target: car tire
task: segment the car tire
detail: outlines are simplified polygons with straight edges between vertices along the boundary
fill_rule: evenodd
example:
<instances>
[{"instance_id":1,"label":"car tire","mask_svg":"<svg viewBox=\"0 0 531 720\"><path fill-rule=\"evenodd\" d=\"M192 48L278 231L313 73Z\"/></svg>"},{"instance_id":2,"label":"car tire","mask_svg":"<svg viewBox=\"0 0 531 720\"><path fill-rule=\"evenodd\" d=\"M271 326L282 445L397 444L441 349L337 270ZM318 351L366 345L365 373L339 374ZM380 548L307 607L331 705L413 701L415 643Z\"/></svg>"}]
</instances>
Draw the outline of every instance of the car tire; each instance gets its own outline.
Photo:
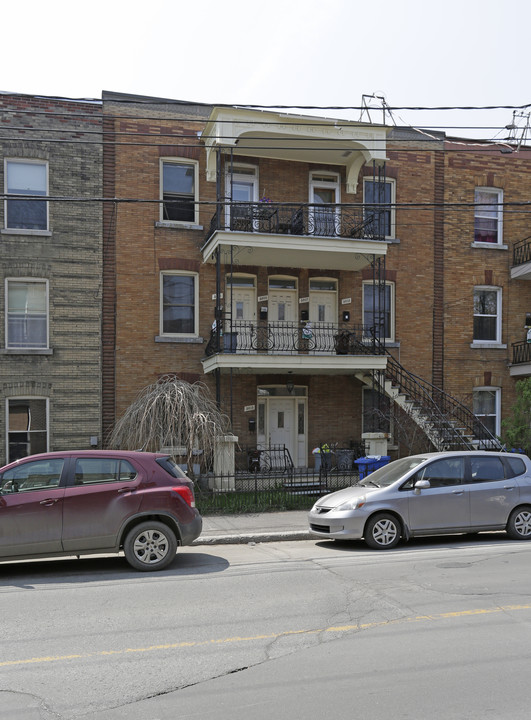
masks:
<instances>
[{"instance_id":1,"label":"car tire","mask_svg":"<svg viewBox=\"0 0 531 720\"><path fill-rule=\"evenodd\" d=\"M531 507L526 506L515 509L511 514L506 527L506 531L510 538L518 540L531 540Z\"/></svg>"},{"instance_id":2,"label":"car tire","mask_svg":"<svg viewBox=\"0 0 531 720\"><path fill-rule=\"evenodd\" d=\"M146 521L134 527L127 535L124 542L124 552L127 562L134 568L141 571L156 571L165 568L174 560L177 549L177 540L174 532L165 524L155 521Z\"/></svg>"},{"instance_id":3,"label":"car tire","mask_svg":"<svg viewBox=\"0 0 531 720\"><path fill-rule=\"evenodd\" d=\"M365 543L370 547L374 549L390 549L394 547L399 543L402 533L401 525L398 519L393 515L389 513L380 513L369 519L366 526L364 535Z\"/></svg>"}]
</instances>

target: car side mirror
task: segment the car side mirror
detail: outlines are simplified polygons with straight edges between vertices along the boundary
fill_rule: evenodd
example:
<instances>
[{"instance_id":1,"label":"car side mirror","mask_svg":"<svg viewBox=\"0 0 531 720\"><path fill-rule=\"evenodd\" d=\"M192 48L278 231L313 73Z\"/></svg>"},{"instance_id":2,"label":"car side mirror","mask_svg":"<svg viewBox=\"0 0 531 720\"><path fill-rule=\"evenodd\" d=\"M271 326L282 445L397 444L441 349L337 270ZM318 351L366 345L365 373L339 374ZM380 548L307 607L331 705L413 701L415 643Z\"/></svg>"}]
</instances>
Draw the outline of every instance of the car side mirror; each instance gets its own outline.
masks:
<instances>
[{"instance_id":1,"label":"car side mirror","mask_svg":"<svg viewBox=\"0 0 531 720\"><path fill-rule=\"evenodd\" d=\"M430 488L430 484L429 480L419 480L415 483L414 490L414 494L419 495L420 495L421 491L421 490Z\"/></svg>"}]
</instances>

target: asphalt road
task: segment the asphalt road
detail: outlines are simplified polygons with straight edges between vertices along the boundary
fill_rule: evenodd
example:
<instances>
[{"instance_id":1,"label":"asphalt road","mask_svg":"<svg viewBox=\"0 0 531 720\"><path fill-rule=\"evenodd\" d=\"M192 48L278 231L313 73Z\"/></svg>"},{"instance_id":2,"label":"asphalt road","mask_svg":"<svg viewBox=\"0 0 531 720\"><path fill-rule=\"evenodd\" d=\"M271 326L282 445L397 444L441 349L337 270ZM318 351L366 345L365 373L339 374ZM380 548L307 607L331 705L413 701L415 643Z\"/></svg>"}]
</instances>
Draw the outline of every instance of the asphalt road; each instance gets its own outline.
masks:
<instances>
[{"instance_id":1,"label":"asphalt road","mask_svg":"<svg viewBox=\"0 0 531 720\"><path fill-rule=\"evenodd\" d=\"M308 541L184 548L170 569L158 574L136 574L117 557L0 565L0 716L1 720L141 720L173 720L185 718L295 720L306 716L429 719L497 719L527 717L531 629L531 544L508 541L503 533L416 541L389 552L369 551L364 545Z\"/></svg>"}]
</instances>

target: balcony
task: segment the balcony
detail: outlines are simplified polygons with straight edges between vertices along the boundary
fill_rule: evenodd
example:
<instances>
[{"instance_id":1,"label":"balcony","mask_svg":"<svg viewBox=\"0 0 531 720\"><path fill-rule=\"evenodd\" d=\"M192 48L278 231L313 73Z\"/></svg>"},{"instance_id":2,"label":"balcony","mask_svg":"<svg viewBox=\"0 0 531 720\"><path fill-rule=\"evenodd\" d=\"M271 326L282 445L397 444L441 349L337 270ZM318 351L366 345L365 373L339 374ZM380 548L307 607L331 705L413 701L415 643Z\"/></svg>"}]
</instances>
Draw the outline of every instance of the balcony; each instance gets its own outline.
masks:
<instances>
[{"instance_id":1,"label":"balcony","mask_svg":"<svg viewBox=\"0 0 531 720\"><path fill-rule=\"evenodd\" d=\"M510 367L510 376L531 376L531 343L524 341L512 343L512 361Z\"/></svg>"},{"instance_id":2,"label":"balcony","mask_svg":"<svg viewBox=\"0 0 531 720\"><path fill-rule=\"evenodd\" d=\"M281 373L292 372L302 374L346 374L362 370L384 369L387 361L384 348L374 335L374 328L364 325L292 322L273 322L225 321L223 335L213 330L206 348L203 366L205 373L215 370L237 370L243 373Z\"/></svg>"},{"instance_id":3,"label":"balcony","mask_svg":"<svg viewBox=\"0 0 531 720\"><path fill-rule=\"evenodd\" d=\"M297 204L260 202L256 203L224 203L220 205L211 222L202 250L204 262L214 262L219 248L224 263L229 263L244 251L251 255L247 263L259 266L302 267L317 269L358 270L368 265L372 256L386 254L387 244L380 231L383 224L384 211L379 212L372 207L363 209L357 206L339 205Z\"/></svg>"},{"instance_id":4,"label":"balcony","mask_svg":"<svg viewBox=\"0 0 531 720\"><path fill-rule=\"evenodd\" d=\"M530 236L514 244L513 249L513 266L511 269L511 279L531 279L531 236Z\"/></svg>"}]
</instances>

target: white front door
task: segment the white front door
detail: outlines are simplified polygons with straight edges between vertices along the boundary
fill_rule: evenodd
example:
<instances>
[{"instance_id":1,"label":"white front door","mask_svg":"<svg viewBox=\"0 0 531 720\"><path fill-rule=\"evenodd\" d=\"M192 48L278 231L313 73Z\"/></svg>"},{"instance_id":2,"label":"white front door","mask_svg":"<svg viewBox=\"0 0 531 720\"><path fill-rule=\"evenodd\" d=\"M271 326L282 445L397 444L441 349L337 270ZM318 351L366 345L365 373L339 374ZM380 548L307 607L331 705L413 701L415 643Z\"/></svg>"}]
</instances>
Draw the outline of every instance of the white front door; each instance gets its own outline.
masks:
<instances>
[{"instance_id":1,"label":"white front door","mask_svg":"<svg viewBox=\"0 0 531 720\"><path fill-rule=\"evenodd\" d=\"M269 345L271 352L286 352L291 351L296 348L298 335L297 320L297 291L294 289L282 288L273 289L270 285L269 291L268 312L269 336Z\"/></svg>"},{"instance_id":2,"label":"white front door","mask_svg":"<svg viewBox=\"0 0 531 720\"><path fill-rule=\"evenodd\" d=\"M312 289L312 281L310 281L310 289L309 316L313 333L315 354L334 352L334 338L337 333L337 292L333 290Z\"/></svg>"},{"instance_id":3,"label":"white front door","mask_svg":"<svg viewBox=\"0 0 531 720\"><path fill-rule=\"evenodd\" d=\"M305 388L299 387L294 389L294 394L287 394L286 386L259 387L258 401L257 445L266 451L264 455L268 463L276 463L276 467L285 469L285 461L279 447L286 446L295 467L305 467L307 463L307 393Z\"/></svg>"},{"instance_id":4,"label":"white front door","mask_svg":"<svg viewBox=\"0 0 531 720\"><path fill-rule=\"evenodd\" d=\"M233 285L228 284L226 291L227 302L230 303L231 311L230 315L225 322L224 334L226 351L250 351L253 347L253 342L256 324L256 293L254 285L254 279L249 279L247 286L239 285L236 277Z\"/></svg>"}]
</instances>

